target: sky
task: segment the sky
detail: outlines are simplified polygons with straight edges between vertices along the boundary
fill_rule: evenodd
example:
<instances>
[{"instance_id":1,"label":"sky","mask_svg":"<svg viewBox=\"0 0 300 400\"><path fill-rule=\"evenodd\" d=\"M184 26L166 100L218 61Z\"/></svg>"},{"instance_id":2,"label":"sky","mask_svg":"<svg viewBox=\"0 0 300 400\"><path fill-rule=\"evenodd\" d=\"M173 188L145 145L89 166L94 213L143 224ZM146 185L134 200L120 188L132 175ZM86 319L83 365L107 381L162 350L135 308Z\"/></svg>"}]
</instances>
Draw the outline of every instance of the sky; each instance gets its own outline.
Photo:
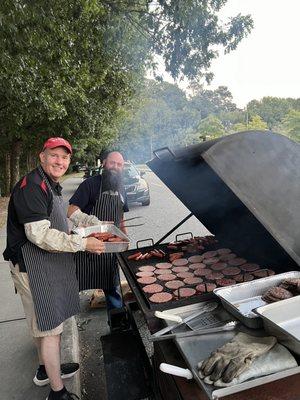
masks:
<instances>
[{"instance_id":1,"label":"sky","mask_svg":"<svg viewBox=\"0 0 300 400\"><path fill-rule=\"evenodd\" d=\"M214 89L221 85L228 87L232 94L234 102L243 109L252 98L258 100L265 96L286 97L300 98L300 0L228 0L227 4L222 8L219 14L220 18L225 21L228 16L251 14L254 21L254 27L248 37L243 39L235 50L228 54L220 54L219 58L213 62L211 70L215 76L209 88Z\"/></svg>"}]
</instances>

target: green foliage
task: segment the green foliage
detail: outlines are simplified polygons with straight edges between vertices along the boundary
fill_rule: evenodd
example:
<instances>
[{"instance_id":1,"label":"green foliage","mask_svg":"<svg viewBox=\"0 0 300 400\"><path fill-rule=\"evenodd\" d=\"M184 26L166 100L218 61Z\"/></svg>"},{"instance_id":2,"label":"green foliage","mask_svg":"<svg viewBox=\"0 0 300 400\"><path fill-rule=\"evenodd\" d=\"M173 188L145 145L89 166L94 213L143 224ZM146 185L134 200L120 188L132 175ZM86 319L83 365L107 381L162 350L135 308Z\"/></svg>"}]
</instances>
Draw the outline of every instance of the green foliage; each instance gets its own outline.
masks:
<instances>
[{"instance_id":1,"label":"green foliage","mask_svg":"<svg viewBox=\"0 0 300 400\"><path fill-rule=\"evenodd\" d=\"M196 132L192 135L188 135L185 140L186 144L189 144L200 143L198 142L214 139L222 136L226 133L222 123L219 118L213 115L209 115L209 116L203 119L200 123L196 130Z\"/></svg>"},{"instance_id":2,"label":"green foliage","mask_svg":"<svg viewBox=\"0 0 300 400\"><path fill-rule=\"evenodd\" d=\"M292 139L296 141L300 142L300 111L296 110L290 110L286 116L283 119L282 123L282 127L285 133Z\"/></svg>"},{"instance_id":3,"label":"green foliage","mask_svg":"<svg viewBox=\"0 0 300 400\"><path fill-rule=\"evenodd\" d=\"M232 126L232 132L236 132L252 130L267 130L268 128L267 123L258 115L253 115L248 123L238 123Z\"/></svg>"}]
</instances>

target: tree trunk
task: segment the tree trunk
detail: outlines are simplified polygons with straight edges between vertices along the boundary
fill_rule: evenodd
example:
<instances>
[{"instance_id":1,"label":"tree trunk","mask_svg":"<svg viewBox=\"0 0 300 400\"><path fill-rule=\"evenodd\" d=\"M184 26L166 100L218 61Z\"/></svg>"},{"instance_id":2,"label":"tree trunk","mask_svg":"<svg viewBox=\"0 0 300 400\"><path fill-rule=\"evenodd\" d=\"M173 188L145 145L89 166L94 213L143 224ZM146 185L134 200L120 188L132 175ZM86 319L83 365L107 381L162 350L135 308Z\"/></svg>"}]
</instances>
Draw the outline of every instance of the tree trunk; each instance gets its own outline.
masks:
<instances>
[{"instance_id":1,"label":"tree trunk","mask_svg":"<svg viewBox=\"0 0 300 400\"><path fill-rule=\"evenodd\" d=\"M4 168L4 183L3 192L3 196L8 196L10 193L11 182L11 178L10 163L11 155L8 151L5 156L4 163L5 163Z\"/></svg>"},{"instance_id":2,"label":"tree trunk","mask_svg":"<svg viewBox=\"0 0 300 400\"><path fill-rule=\"evenodd\" d=\"M37 167L38 161L36 160L38 160L35 153L37 152L29 151L28 150L26 161L27 170L26 173L30 172L32 170Z\"/></svg>"},{"instance_id":3,"label":"tree trunk","mask_svg":"<svg viewBox=\"0 0 300 400\"><path fill-rule=\"evenodd\" d=\"M20 178L20 159L22 148L22 141L19 139L12 144L11 150L10 167L11 174L10 191L18 181Z\"/></svg>"}]
</instances>

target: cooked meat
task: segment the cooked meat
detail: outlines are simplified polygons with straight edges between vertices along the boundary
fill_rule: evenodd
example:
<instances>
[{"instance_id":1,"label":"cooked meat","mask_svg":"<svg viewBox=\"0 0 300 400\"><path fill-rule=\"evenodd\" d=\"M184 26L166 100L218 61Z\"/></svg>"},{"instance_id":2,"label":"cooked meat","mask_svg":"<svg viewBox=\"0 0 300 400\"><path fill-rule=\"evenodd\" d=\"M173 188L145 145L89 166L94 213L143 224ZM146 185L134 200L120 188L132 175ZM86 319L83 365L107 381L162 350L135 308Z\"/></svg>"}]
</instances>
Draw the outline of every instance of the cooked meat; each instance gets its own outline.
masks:
<instances>
[{"instance_id":1,"label":"cooked meat","mask_svg":"<svg viewBox=\"0 0 300 400\"><path fill-rule=\"evenodd\" d=\"M149 271L150 272L146 271L140 271L142 272L138 272L135 274L139 277L149 277L154 276L154 273Z\"/></svg>"},{"instance_id":2,"label":"cooked meat","mask_svg":"<svg viewBox=\"0 0 300 400\"><path fill-rule=\"evenodd\" d=\"M217 287L214 283L202 283L198 285L197 284L196 289L197 291L202 293L211 292Z\"/></svg>"},{"instance_id":3,"label":"cooked meat","mask_svg":"<svg viewBox=\"0 0 300 400\"><path fill-rule=\"evenodd\" d=\"M217 252L220 256L221 255L230 254L231 252L231 250L227 248L220 248L222 249L218 249Z\"/></svg>"},{"instance_id":4,"label":"cooked meat","mask_svg":"<svg viewBox=\"0 0 300 400\"><path fill-rule=\"evenodd\" d=\"M190 264L189 267L190 270L194 270L206 268L206 265L202 263L192 263L194 264Z\"/></svg>"},{"instance_id":5,"label":"cooked meat","mask_svg":"<svg viewBox=\"0 0 300 400\"><path fill-rule=\"evenodd\" d=\"M300 294L300 278L289 278L291 279L287 279L283 280L279 286L285 289L290 291L295 295L296 295Z\"/></svg>"},{"instance_id":6,"label":"cooked meat","mask_svg":"<svg viewBox=\"0 0 300 400\"><path fill-rule=\"evenodd\" d=\"M268 303L276 302L282 300L287 299L293 297L293 294L289 291L281 287L273 287L269 289L262 295L262 299Z\"/></svg>"},{"instance_id":7,"label":"cooked meat","mask_svg":"<svg viewBox=\"0 0 300 400\"><path fill-rule=\"evenodd\" d=\"M209 275L212 271L209 269L204 268L204 269L201 268L194 271L194 273L195 276L205 276Z\"/></svg>"},{"instance_id":8,"label":"cooked meat","mask_svg":"<svg viewBox=\"0 0 300 400\"><path fill-rule=\"evenodd\" d=\"M203 282L203 279L199 277L188 277L184 279L184 283L188 285L194 285L199 284Z\"/></svg>"},{"instance_id":9,"label":"cooked meat","mask_svg":"<svg viewBox=\"0 0 300 400\"><path fill-rule=\"evenodd\" d=\"M172 294L165 292L159 292L161 293L156 293L149 297L149 301L156 303L163 303L171 301L173 297Z\"/></svg>"},{"instance_id":10,"label":"cooked meat","mask_svg":"<svg viewBox=\"0 0 300 400\"><path fill-rule=\"evenodd\" d=\"M160 274L162 275L158 275L157 278L162 281L168 281L175 280L177 278L176 275L172 274Z\"/></svg>"},{"instance_id":11,"label":"cooked meat","mask_svg":"<svg viewBox=\"0 0 300 400\"><path fill-rule=\"evenodd\" d=\"M157 269L169 269L173 266L172 265L171 263L164 262L162 263L157 263L156 266Z\"/></svg>"},{"instance_id":12,"label":"cooked meat","mask_svg":"<svg viewBox=\"0 0 300 400\"><path fill-rule=\"evenodd\" d=\"M172 271L176 273L183 272L187 272L189 269L190 268L186 266L186 267L184 266L182 267L174 267L173 266Z\"/></svg>"},{"instance_id":13,"label":"cooked meat","mask_svg":"<svg viewBox=\"0 0 300 400\"><path fill-rule=\"evenodd\" d=\"M169 289L173 289L174 290L184 286L184 283L182 281L178 280L171 280L173 281L169 281L165 283L165 287Z\"/></svg>"},{"instance_id":14,"label":"cooked meat","mask_svg":"<svg viewBox=\"0 0 300 400\"><path fill-rule=\"evenodd\" d=\"M237 257L237 255L233 253L228 254L222 255L219 257L221 261L225 261L226 262L233 259Z\"/></svg>"},{"instance_id":15,"label":"cooked meat","mask_svg":"<svg viewBox=\"0 0 300 400\"><path fill-rule=\"evenodd\" d=\"M172 272L172 270L170 269L156 269L154 272L154 274L159 275L167 274L171 274Z\"/></svg>"},{"instance_id":16,"label":"cooked meat","mask_svg":"<svg viewBox=\"0 0 300 400\"><path fill-rule=\"evenodd\" d=\"M263 278L265 277L274 275L276 273L272 270L268 269L262 269L254 271L253 270L253 275L258 278Z\"/></svg>"},{"instance_id":17,"label":"cooked meat","mask_svg":"<svg viewBox=\"0 0 300 400\"><path fill-rule=\"evenodd\" d=\"M149 272L153 272L155 269L155 267L147 265L148 266L142 266L138 268L138 270L144 272L142 271L146 272L144 271Z\"/></svg>"},{"instance_id":18,"label":"cooked meat","mask_svg":"<svg viewBox=\"0 0 300 400\"><path fill-rule=\"evenodd\" d=\"M175 260L171 263L175 266L184 266L188 264L188 260L184 258L180 258Z\"/></svg>"},{"instance_id":19,"label":"cooked meat","mask_svg":"<svg viewBox=\"0 0 300 400\"><path fill-rule=\"evenodd\" d=\"M215 280L224 278L224 277L223 273L217 271L213 271L205 277L207 278L205 279L211 280Z\"/></svg>"},{"instance_id":20,"label":"cooked meat","mask_svg":"<svg viewBox=\"0 0 300 400\"><path fill-rule=\"evenodd\" d=\"M196 290L192 288L186 288L182 287L184 288L180 288L174 291L174 295L179 298L191 297L192 296L195 294L196 294Z\"/></svg>"},{"instance_id":21,"label":"cooked meat","mask_svg":"<svg viewBox=\"0 0 300 400\"><path fill-rule=\"evenodd\" d=\"M215 271L219 271L222 270L227 267L227 263L223 262L218 262L212 265L211 266L210 268Z\"/></svg>"},{"instance_id":22,"label":"cooked meat","mask_svg":"<svg viewBox=\"0 0 300 400\"><path fill-rule=\"evenodd\" d=\"M241 274L234 276L234 279L239 283L251 281L254 279L254 276L248 273L244 273L246 274Z\"/></svg>"},{"instance_id":23,"label":"cooked meat","mask_svg":"<svg viewBox=\"0 0 300 400\"><path fill-rule=\"evenodd\" d=\"M236 283L235 279L223 278L222 279L218 279L216 282L218 286L228 286L236 284Z\"/></svg>"},{"instance_id":24,"label":"cooked meat","mask_svg":"<svg viewBox=\"0 0 300 400\"><path fill-rule=\"evenodd\" d=\"M247 263L242 265L241 266L240 268L244 271L248 272L252 272L258 270L260 268L258 264L251 263Z\"/></svg>"},{"instance_id":25,"label":"cooked meat","mask_svg":"<svg viewBox=\"0 0 300 400\"><path fill-rule=\"evenodd\" d=\"M235 259L228 260L228 264L232 266L239 266L246 263L246 260L243 258L233 258Z\"/></svg>"},{"instance_id":26,"label":"cooked meat","mask_svg":"<svg viewBox=\"0 0 300 400\"><path fill-rule=\"evenodd\" d=\"M177 277L183 279L190 277L194 277L194 274L191 272L179 272L181 273L177 273Z\"/></svg>"},{"instance_id":27,"label":"cooked meat","mask_svg":"<svg viewBox=\"0 0 300 400\"><path fill-rule=\"evenodd\" d=\"M204 259L209 258L211 258L217 256L218 252L217 254L217 251L208 251L204 253L203 252L202 256Z\"/></svg>"},{"instance_id":28,"label":"cooked meat","mask_svg":"<svg viewBox=\"0 0 300 400\"><path fill-rule=\"evenodd\" d=\"M241 269L237 267L228 267L223 270L222 269L222 273L226 276L233 276L237 275L241 273Z\"/></svg>"},{"instance_id":29,"label":"cooked meat","mask_svg":"<svg viewBox=\"0 0 300 400\"><path fill-rule=\"evenodd\" d=\"M217 257L211 257L213 258L208 258L203 260L203 263L207 265L212 265L218 262L219 262L220 259Z\"/></svg>"},{"instance_id":30,"label":"cooked meat","mask_svg":"<svg viewBox=\"0 0 300 400\"><path fill-rule=\"evenodd\" d=\"M147 285L155 283L158 280L154 277L140 277L142 278L138 278L137 280L140 284Z\"/></svg>"},{"instance_id":31,"label":"cooked meat","mask_svg":"<svg viewBox=\"0 0 300 400\"><path fill-rule=\"evenodd\" d=\"M203 258L203 256L201 255L195 255L190 257L189 256L188 261L191 263L198 263L202 262Z\"/></svg>"},{"instance_id":32,"label":"cooked meat","mask_svg":"<svg viewBox=\"0 0 300 400\"><path fill-rule=\"evenodd\" d=\"M163 286L162 286L158 284L150 284L148 285L144 287L143 286L143 291L146 293L155 293L162 292L163 290Z\"/></svg>"}]
</instances>

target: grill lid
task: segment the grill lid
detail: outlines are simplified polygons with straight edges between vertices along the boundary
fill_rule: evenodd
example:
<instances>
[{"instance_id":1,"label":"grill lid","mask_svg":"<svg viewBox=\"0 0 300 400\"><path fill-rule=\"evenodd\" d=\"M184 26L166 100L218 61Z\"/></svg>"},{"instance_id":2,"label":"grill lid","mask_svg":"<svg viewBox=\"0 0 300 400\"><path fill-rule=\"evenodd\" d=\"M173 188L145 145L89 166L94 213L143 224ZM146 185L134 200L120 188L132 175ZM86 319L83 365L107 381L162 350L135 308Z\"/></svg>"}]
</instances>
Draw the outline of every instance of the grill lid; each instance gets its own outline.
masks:
<instances>
[{"instance_id":1,"label":"grill lid","mask_svg":"<svg viewBox=\"0 0 300 400\"><path fill-rule=\"evenodd\" d=\"M155 158L146 163L166 185L182 202L220 241L239 254L264 265L277 266L282 270L287 270L292 266L300 265L300 145L284 136L267 131L248 131L227 136L214 140L172 151L168 147L154 151Z\"/></svg>"}]
</instances>

